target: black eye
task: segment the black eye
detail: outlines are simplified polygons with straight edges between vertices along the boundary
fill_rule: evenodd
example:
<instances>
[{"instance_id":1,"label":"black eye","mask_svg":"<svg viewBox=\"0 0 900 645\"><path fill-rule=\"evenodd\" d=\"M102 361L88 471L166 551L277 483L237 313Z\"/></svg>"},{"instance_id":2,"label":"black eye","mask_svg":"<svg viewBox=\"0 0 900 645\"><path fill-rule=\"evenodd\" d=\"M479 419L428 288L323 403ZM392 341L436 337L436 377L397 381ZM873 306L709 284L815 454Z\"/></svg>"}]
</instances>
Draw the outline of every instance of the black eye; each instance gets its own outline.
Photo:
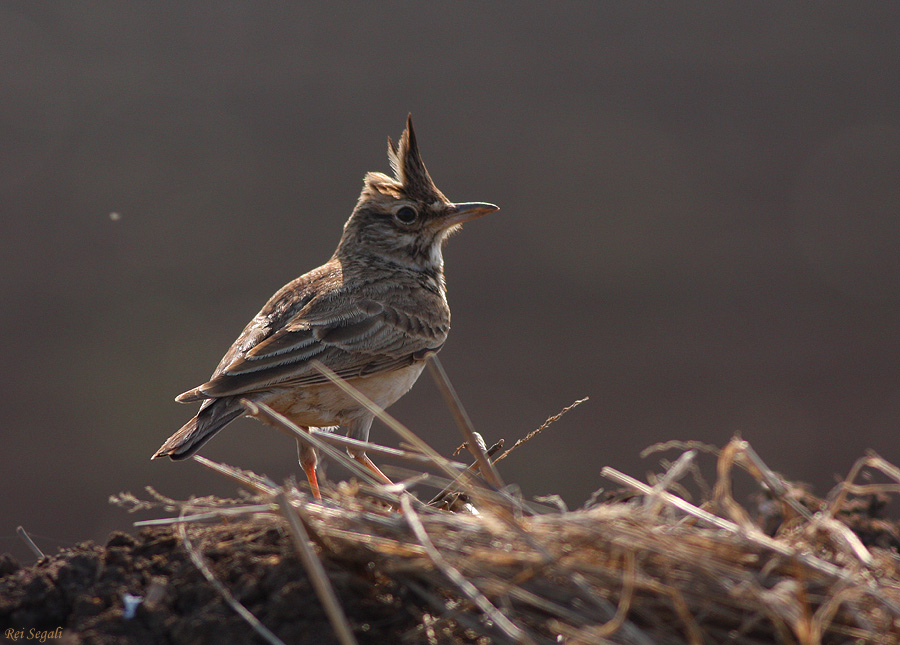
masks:
<instances>
[{"instance_id":1,"label":"black eye","mask_svg":"<svg viewBox=\"0 0 900 645\"><path fill-rule=\"evenodd\" d=\"M404 224L411 224L417 219L418 215L417 211L413 208L409 206L402 206L395 214L395 218L400 222Z\"/></svg>"}]
</instances>

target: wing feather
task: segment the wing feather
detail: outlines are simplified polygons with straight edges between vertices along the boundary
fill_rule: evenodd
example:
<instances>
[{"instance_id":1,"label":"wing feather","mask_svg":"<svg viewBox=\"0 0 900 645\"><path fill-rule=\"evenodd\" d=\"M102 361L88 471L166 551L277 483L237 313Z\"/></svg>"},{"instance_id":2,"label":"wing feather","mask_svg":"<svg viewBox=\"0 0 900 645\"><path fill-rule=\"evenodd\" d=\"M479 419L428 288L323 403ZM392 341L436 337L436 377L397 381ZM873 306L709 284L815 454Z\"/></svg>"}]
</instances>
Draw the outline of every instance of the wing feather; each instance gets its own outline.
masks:
<instances>
[{"instance_id":1,"label":"wing feather","mask_svg":"<svg viewBox=\"0 0 900 645\"><path fill-rule=\"evenodd\" d=\"M446 338L449 326L445 320L430 321L420 314L397 306L364 300L338 307L333 303L313 300L282 328L257 344L236 356L214 374L211 380L198 388L199 393L209 397L233 396L253 392L277 384L288 386L302 386L326 383L327 379L312 366L313 359L320 361L345 379L398 369L419 360L426 350L438 350Z\"/></svg>"}]
</instances>

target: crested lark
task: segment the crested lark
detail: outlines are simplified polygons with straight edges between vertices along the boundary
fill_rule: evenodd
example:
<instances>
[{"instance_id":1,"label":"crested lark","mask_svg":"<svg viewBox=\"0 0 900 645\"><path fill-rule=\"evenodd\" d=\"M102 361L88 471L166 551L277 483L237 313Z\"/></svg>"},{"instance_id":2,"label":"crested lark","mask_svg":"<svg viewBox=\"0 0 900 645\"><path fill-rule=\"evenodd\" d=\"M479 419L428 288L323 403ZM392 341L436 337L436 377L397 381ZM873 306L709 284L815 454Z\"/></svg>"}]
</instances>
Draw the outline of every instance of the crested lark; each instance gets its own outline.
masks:
<instances>
[{"instance_id":1,"label":"crested lark","mask_svg":"<svg viewBox=\"0 0 900 645\"><path fill-rule=\"evenodd\" d=\"M209 381L178 396L178 402L203 401L198 414L167 440L152 458L184 459L196 453L212 436L233 420L245 414L240 398L264 403L304 428L341 425L350 437L366 442L374 415L330 382L310 363L320 361L385 409L409 390L423 370L425 354L441 349L451 325L443 269L442 245L447 236L465 222L499 209L488 203L452 203L436 188L420 157L410 117L398 145L388 138L388 154L394 177L379 173L367 173L359 200L345 226L336 251L329 261L284 286L268 301L225 354ZM301 447L300 460L315 495L320 497L316 473L317 456L312 448ZM389 481L361 450L350 453L382 481Z\"/></svg>"}]
</instances>

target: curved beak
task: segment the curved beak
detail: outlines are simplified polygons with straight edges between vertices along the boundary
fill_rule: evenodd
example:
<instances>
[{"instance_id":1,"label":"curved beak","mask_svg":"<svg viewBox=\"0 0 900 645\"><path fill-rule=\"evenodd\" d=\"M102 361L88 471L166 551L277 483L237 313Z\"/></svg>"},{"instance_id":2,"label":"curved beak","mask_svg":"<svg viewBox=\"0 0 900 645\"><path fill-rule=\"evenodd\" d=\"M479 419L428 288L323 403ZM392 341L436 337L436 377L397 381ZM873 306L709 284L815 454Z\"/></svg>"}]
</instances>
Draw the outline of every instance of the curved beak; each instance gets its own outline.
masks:
<instances>
[{"instance_id":1,"label":"curved beak","mask_svg":"<svg viewBox=\"0 0 900 645\"><path fill-rule=\"evenodd\" d=\"M499 207L493 204L477 202L455 203L448 210L442 221L442 226L446 228L460 224L483 216L499 210Z\"/></svg>"}]
</instances>

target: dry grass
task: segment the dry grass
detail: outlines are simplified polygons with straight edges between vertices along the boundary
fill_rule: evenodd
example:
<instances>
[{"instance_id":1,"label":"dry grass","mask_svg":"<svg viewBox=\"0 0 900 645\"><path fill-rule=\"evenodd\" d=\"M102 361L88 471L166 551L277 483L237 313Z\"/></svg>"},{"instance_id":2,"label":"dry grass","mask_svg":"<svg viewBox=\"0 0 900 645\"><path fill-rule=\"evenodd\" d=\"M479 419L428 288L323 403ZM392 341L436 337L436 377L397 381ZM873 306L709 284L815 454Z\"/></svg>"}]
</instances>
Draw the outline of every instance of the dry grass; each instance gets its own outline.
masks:
<instances>
[{"instance_id":1,"label":"dry grass","mask_svg":"<svg viewBox=\"0 0 900 645\"><path fill-rule=\"evenodd\" d=\"M139 524L178 523L192 557L202 569L203 555L188 536L188 525L195 536L225 518L279 526L292 537L341 643L355 643L351 627L333 593L321 562L373 570L373 576L388 578L417 598L422 621L414 631L397 635L398 642L657 643L900 643L900 570L894 525L870 518L871 500L900 490L900 470L873 454L860 459L845 481L826 499L817 499L769 470L748 444L737 437L721 450L698 444L674 443L654 448L681 453L647 484L607 467L602 474L619 486L616 493L575 512L531 504L485 482L499 474L477 477L477 466L463 472L447 459L434 457L434 467L447 476L459 512L448 512L422 502L403 485L387 487L364 481L340 484L319 504L293 482L280 486L255 475L200 458L200 462L237 481L253 493L244 500L193 499L182 503L156 495L151 503L120 495L115 501L130 508L165 507L179 516ZM758 488L760 501L747 508L732 497L732 483L739 470ZM716 469L713 485L706 485L697 466L705 460ZM290 424L267 409L259 414L290 433ZM259 624L255 629L270 642L280 642ZM414 453L430 454L417 443ZM870 483L875 475L887 484Z\"/></svg>"}]
</instances>

